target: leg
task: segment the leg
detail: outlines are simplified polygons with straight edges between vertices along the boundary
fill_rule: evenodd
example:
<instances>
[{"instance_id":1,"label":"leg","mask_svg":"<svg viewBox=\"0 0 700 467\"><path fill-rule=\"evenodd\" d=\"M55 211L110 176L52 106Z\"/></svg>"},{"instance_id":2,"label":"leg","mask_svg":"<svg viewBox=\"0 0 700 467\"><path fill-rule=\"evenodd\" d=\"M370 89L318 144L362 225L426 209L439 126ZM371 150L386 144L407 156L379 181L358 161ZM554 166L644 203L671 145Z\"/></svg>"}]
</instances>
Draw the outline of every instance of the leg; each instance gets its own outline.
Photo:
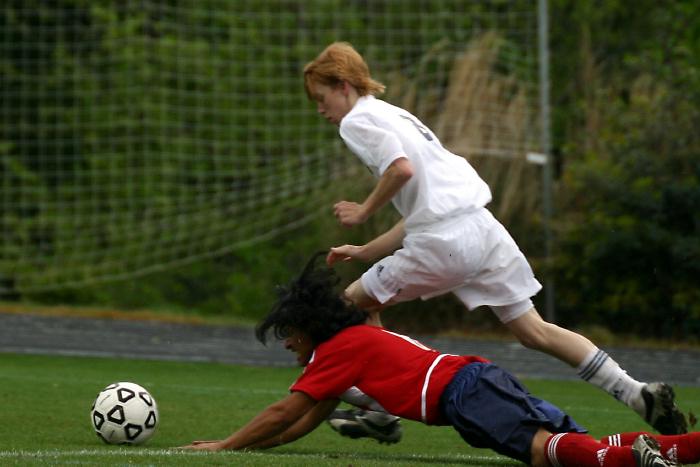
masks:
<instances>
[{"instance_id":1,"label":"leg","mask_svg":"<svg viewBox=\"0 0 700 467\"><path fill-rule=\"evenodd\" d=\"M552 435L552 433L542 428L540 428L533 438L531 449L531 465L534 467L550 467L550 464L545 454L545 447L548 440Z\"/></svg>"},{"instance_id":2,"label":"leg","mask_svg":"<svg viewBox=\"0 0 700 467\"><path fill-rule=\"evenodd\" d=\"M547 437L543 445L535 445L535 442L541 443L542 436L536 436L533 442L533 465L565 467L569 466L586 467L624 467L628 466L649 467L670 467L677 464L664 458L656 441L648 435L644 434L637 436L632 445L622 446L610 446L600 442L588 435L573 433L559 433ZM534 464L536 458L539 462L543 456L546 460L544 464ZM543 451L542 456L535 457L535 452Z\"/></svg>"},{"instance_id":3,"label":"leg","mask_svg":"<svg viewBox=\"0 0 700 467\"><path fill-rule=\"evenodd\" d=\"M487 363L472 363L460 369L444 390L441 396L440 408L446 423L450 424L468 444L478 447L489 448L501 454L528 464L547 465L544 461L544 443L551 432L586 433L585 429L559 408L547 401L533 396L517 378L507 371L493 364Z\"/></svg>"},{"instance_id":4,"label":"leg","mask_svg":"<svg viewBox=\"0 0 700 467\"><path fill-rule=\"evenodd\" d=\"M599 442L613 446L619 446L632 445L638 436L645 434L649 435L659 443L661 454L667 459L682 465L689 464L695 464L700 462L700 432L696 432L678 435L656 435L643 432L633 432L629 433L622 433L603 437Z\"/></svg>"},{"instance_id":5,"label":"leg","mask_svg":"<svg viewBox=\"0 0 700 467\"><path fill-rule=\"evenodd\" d=\"M373 298L365 291L360 279L357 279L346 288L344 292L344 298L348 301L352 303L357 307L363 309L369 313L369 314L366 324L382 327L379 313L385 307Z\"/></svg>"},{"instance_id":6,"label":"leg","mask_svg":"<svg viewBox=\"0 0 700 467\"><path fill-rule=\"evenodd\" d=\"M580 377L604 390L634 410L656 429L663 434L678 434L687 432L687 424L683 415L674 403L675 396L671 387L663 383L646 384L638 381L630 376L611 358L603 351L599 349L586 337L543 320L534 307L509 321L502 307L495 307L494 310L508 328L524 346L549 354L577 369Z\"/></svg>"},{"instance_id":7,"label":"leg","mask_svg":"<svg viewBox=\"0 0 700 467\"><path fill-rule=\"evenodd\" d=\"M573 367L578 367L590 353L597 349L591 341L581 335L543 320L534 307L527 312L504 324L525 347L544 352L564 362Z\"/></svg>"}]
</instances>

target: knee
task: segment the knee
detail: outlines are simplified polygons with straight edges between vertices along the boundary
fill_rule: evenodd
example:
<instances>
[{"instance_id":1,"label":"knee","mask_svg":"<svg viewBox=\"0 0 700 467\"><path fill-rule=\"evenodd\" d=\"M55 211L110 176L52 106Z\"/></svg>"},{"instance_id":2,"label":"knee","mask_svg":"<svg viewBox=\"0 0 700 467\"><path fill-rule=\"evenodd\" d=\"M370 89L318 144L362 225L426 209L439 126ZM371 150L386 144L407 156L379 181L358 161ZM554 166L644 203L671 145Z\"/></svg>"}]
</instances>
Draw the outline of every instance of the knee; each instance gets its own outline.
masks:
<instances>
[{"instance_id":1,"label":"knee","mask_svg":"<svg viewBox=\"0 0 700 467\"><path fill-rule=\"evenodd\" d=\"M383 306L367 295L358 280L346 288L343 292L342 297L347 303L352 305L367 312L367 317L366 324L382 327L382 323L379 314Z\"/></svg>"},{"instance_id":2,"label":"knee","mask_svg":"<svg viewBox=\"0 0 700 467\"><path fill-rule=\"evenodd\" d=\"M352 288L351 290L352 284L344 289L341 295L341 297L347 304L351 304L354 305L354 302L352 296Z\"/></svg>"},{"instance_id":3,"label":"knee","mask_svg":"<svg viewBox=\"0 0 700 467\"><path fill-rule=\"evenodd\" d=\"M361 286L358 282L353 282L345 288L342 294L342 297L346 303L351 304L355 306L362 307L361 303L363 302L364 295L363 290Z\"/></svg>"},{"instance_id":4,"label":"knee","mask_svg":"<svg viewBox=\"0 0 700 467\"><path fill-rule=\"evenodd\" d=\"M345 301L357 307L367 311L374 311L381 307L381 304L368 295L365 291L359 279L358 280L350 284L344 291L342 296Z\"/></svg>"}]
</instances>

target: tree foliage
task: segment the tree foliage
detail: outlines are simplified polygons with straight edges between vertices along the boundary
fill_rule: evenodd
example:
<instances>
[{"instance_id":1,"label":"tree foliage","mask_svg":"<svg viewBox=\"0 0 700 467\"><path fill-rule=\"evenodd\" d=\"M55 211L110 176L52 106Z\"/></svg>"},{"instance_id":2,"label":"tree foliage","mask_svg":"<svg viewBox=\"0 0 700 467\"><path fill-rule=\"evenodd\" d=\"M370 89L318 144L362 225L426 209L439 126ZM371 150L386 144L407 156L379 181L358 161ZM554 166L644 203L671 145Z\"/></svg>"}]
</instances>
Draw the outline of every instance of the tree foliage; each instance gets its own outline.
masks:
<instances>
[{"instance_id":1,"label":"tree foliage","mask_svg":"<svg viewBox=\"0 0 700 467\"><path fill-rule=\"evenodd\" d=\"M282 109L308 105L301 87L280 92L275 77L311 58L304 53L336 39L337 30L366 31L358 45L378 64L386 63L386 51L375 44L405 9L403 2L277 1L278 11L270 28L271 16L255 13L265 2L230 2L240 15L194 14L198 11L216 11L217 0L202 0L203 9L178 8L187 1L154 3L72 0L7 2L0 10L0 27L7 43L23 46L0 49L0 91L5 98L0 116L0 167L5 187L23 186L21 201L4 204L0 227L10 239L0 258L0 281L12 281L13 259L31 254L23 244L49 255L75 244L76 231L98 229L81 246L94 252L106 244L121 257L138 256L138 249L118 226L172 212L183 199L199 200L206 191L247 188L252 177L274 170L289 177L291 169L269 155L290 150L311 152L318 136L310 125L298 125L299 114L237 114L231 109L254 106ZM556 249L549 265L556 278L558 320L570 325L603 324L617 331L687 339L700 332L700 27L700 3L692 0L657 2L550 0L553 136L557 167ZM351 235L335 227L329 212L326 217L266 244L144 279L32 296L49 302L98 303L124 307L169 306L255 318L271 303L274 284L288 281L311 253L340 241L361 241L387 225L381 217ZM414 313L413 328L435 331L464 323L461 305L445 299L428 308L420 303L403 306ZM436 29L424 28L414 15L417 24L399 38L409 45L442 40ZM246 160L238 171L221 170L216 154L233 153L240 142L247 143ZM81 196L77 186L91 186L93 195L71 215L42 200L73 200ZM489 26L457 12L448 17L457 30L487 30ZM223 222L236 209L223 199L213 215L200 218L202 225ZM416 45L394 59L408 76L421 54ZM510 226L516 239L533 231L540 219L516 219ZM222 46L254 37L278 47L233 49ZM163 242L176 242L172 229L155 222L149 235ZM149 152L176 156L158 161L158 170L148 170L149 160L132 156ZM242 88L225 79L196 80L196 76L247 76L251 77ZM136 200L129 213L139 219L120 219L119 192L125 200ZM368 187L356 184L337 188L345 198L354 189L359 200ZM313 15L318 27L306 34L290 35ZM297 210L277 214L293 216L302 211L305 193L289 192L299 200ZM80 133L71 122L110 122L110 126L92 125ZM154 120L170 130L164 137L152 136ZM493 2L502 16L517 2ZM342 19L317 14L330 9L343 9ZM274 148L265 132L282 131ZM195 58L216 56L219 69ZM49 165L40 157L42 152L59 155ZM363 266L351 266L344 272L355 278ZM199 126L191 113L177 110L198 107ZM80 224L90 218L100 220L100 228ZM106 266L120 258L94 258ZM176 184L163 184L160 176L174 177ZM530 257L540 274L540 258ZM425 2L438 10L442 1ZM155 82L162 93L150 93ZM251 200L266 194L251 193ZM49 267L39 261L32 267Z\"/></svg>"},{"instance_id":2,"label":"tree foliage","mask_svg":"<svg viewBox=\"0 0 700 467\"><path fill-rule=\"evenodd\" d=\"M609 2L582 16L568 19L580 23L579 66L561 76L578 82L578 91L569 89L559 94L559 101L567 104L559 114L559 122L574 118L578 124L559 127L559 144L563 161L563 172L559 184L558 253L555 259L558 280L559 308L564 321L571 324L599 323L621 332L634 332L655 336L690 338L700 330L700 150L700 96L699 77L700 35L691 22L700 12L697 2L648 3L644 6L623 2ZM612 29L609 24L620 22L623 31Z\"/></svg>"}]
</instances>

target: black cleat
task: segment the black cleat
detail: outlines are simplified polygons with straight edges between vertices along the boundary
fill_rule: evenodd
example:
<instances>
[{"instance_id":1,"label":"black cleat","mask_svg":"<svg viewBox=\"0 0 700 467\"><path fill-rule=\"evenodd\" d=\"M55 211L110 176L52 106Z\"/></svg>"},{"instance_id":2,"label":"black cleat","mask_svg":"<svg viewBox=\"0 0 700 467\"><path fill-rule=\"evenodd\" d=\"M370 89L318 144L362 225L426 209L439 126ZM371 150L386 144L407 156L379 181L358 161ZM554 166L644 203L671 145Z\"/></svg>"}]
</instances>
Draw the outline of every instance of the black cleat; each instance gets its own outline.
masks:
<instances>
[{"instance_id":1,"label":"black cleat","mask_svg":"<svg viewBox=\"0 0 700 467\"><path fill-rule=\"evenodd\" d=\"M656 382L647 384L643 387L641 392L645 403L646 409L644 420L660 433L664 435L674 435L687 433L687 422L684 415L679 410L675 403L675 394L671 386L665 383Z\"/></svg>"}]
</instances>

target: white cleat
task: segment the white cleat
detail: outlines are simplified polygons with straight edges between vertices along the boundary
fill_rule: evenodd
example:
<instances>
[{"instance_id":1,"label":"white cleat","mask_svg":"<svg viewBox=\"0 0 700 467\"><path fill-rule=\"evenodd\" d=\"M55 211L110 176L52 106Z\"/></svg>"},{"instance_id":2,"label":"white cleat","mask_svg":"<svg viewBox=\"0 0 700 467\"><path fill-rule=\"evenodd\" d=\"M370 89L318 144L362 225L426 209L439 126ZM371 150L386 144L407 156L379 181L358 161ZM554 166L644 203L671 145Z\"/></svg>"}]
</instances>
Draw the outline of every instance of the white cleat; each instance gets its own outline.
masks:
<instances>
[{"instance_id":1,"label":"white cleat","mask_svg":"<svg viewBox=\"0 0 700 467\"><path fill-rule=\"evenodd\" d=\"M632 446L632 451L637 467L669 467L676 466L676 463L664 458L660 451L660 447L657 441L647 434L642 434L636 438Z\"/></svg>"},{"instance_id":2,"label":"white cleat","mask_svg":"<svg viewBox=\"0 0 700 467\"><path fill-rule=\"evenodd\" d=\"M361 409L353 409L347 410L337 409L326 419L332 428L343 436L346 436L354 439L366 437L375 439L381 443L393 444L398 442L402 436L402 428L400 424L400 418L383 412L366 411Z\"/></svg>"}]
</instances>

